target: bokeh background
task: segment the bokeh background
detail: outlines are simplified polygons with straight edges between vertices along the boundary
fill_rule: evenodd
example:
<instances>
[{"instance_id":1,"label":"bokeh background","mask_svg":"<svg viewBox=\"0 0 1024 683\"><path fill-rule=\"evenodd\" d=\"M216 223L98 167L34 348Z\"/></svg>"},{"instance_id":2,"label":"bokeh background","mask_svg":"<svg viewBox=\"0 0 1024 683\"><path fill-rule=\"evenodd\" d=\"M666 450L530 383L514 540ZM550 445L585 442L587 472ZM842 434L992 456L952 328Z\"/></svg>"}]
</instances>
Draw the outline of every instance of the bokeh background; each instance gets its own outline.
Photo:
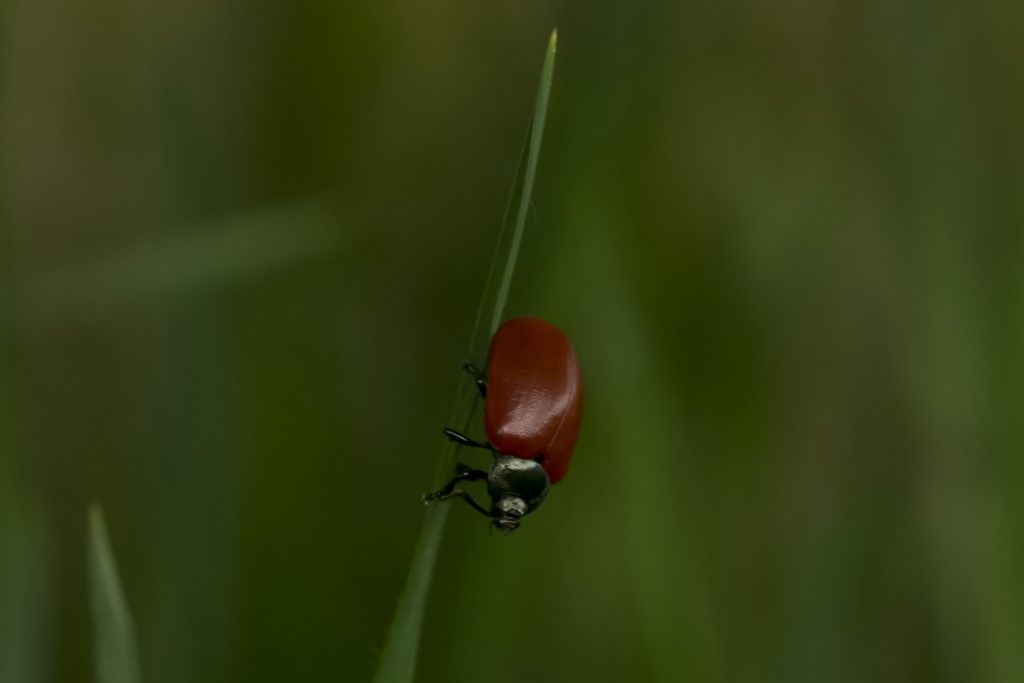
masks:
<instances>
[{"instance_id":1,"label":"bokeh background","mask_svg":"<svg viewBox=\"0 0 1024 683\"><path fill-rule=\"evenodd\" d=\"M91 681L91 633L85 573L85 508L102 503L138 630L146 682L368 680L425 512L417 497L430 485L469 333L526 131L548 31L559 27L559 58L534 203L508 313L550 318L574 338L587 377L587 414L572 473L516 535L489 537L485 521L461 507L451 513L423 632L420 681L1024 681L1024 420L1024 4L988 1L477 2L10 1L0 5L0 382L0 681Z\"/></svg>"}]
</instances>

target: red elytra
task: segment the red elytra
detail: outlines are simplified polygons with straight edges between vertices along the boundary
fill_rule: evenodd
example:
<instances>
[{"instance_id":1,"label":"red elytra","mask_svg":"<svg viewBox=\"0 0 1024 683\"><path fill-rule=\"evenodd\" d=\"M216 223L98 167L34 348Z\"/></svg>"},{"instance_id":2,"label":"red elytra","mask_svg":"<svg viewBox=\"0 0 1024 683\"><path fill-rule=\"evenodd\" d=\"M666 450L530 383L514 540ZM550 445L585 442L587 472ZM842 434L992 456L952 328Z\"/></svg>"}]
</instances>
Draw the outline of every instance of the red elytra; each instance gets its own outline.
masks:
<instances>
[{"instance_id":1,"label":"red elytra","mask_svg":"<svg viewBox=\"0 0 1024 683\"><path fill-rule=\"evenodd\" d=\"M508 320L499 327L492 340L487 365L487 395L485 403L485 429L491 444L502 453L540 462L552 484L560 481L567 473L579 430L582 411L583 391L579 364L575 351L567 337L560 329L542 319L525 317Z\"/></svg>"}]
</instances>

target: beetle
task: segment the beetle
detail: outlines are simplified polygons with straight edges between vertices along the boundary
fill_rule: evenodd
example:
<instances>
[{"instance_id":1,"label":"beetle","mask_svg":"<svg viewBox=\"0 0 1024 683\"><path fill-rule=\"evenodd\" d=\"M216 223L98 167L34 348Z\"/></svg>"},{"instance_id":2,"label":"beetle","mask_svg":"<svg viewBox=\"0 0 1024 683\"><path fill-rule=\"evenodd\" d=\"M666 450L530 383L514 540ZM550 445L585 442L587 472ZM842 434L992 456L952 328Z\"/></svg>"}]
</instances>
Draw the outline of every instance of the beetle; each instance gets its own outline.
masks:
<instances>
[{"instance_id":1,"label":"beetle","mask_svg":"<svg viewBox=\"0 0 1024 683\"><path fill-rule=\"evenodd\" d=\"M460 462L456 467L455 475L442 489L423 495L424 503L461 498L477 511L490 518L494 527L509 532L519 527L520 519L540 506L552 485L562 480L568 471L582 416L583 390L579 363L574 349L563 330L539 318L523 317L508 320L499 327L491 341L485 374L467 362L463 367L474 379L484 401L484 425L488 441L481 443L451 428L443 430L447 438L463 446L488 449L494 458L489 472L470 468ZM466 491L455 487L460 483L485 480L492 504L487 510Z\"/></svg>"}]
</instances>

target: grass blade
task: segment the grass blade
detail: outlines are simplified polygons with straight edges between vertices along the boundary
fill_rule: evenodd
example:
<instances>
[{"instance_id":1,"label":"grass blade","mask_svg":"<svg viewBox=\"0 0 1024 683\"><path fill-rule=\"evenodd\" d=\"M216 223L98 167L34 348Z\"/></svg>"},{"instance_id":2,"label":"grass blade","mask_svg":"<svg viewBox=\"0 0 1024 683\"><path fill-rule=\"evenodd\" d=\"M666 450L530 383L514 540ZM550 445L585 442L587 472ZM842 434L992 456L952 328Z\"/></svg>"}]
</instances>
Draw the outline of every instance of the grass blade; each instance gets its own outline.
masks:
<instances>
[{"instance_id":1,"label":"grass blade","mask_svg":"<svg viewBox=\"0 0 1024 683\"><path fill-rule=\"evenodd\" d=\"M506 240L508 217L507 212L478 311L470 341L469 358L476 358L501 321L507 301L529 208L546 118L554 67L558 31L553 31L550 37L542 70L528 142L524 169L513 229ZM395 683L413 680L426 601L449 507L443 504L429 507L414 553L407 579L386 638L374 679L375 683ZM477 403L476 391L467 390L468 383L461 374L449 424L465 426L470 422ZM439 481L451 469L457 449L454 444L447 444L440 459L435 480ZM487 329L480 327L489 306L491 310ZM509 202L510 209L515 195L515 184ZM495 281L502 261L500 280Z\"/></svg>"},{"instance_id":2,"label":"grass blade","mask_svg":"<svg viewBox=\"0 0 1024 683\"><path fill-rule=\"evenodd\" d=\"M505 308L523 234L527 215L532 199L532 192L545 125L551 84L553 79L554 62L557 42L557 29L550 36L546 58L543 65L535 106L535 110L531 128L525 171L515 224L501 281L495 300L488 337L492 336L499 324Z\"/></svg>"},{"instance_id":3,"label":"grass blade","mask_svg":"<svg viewBox=\"0 0 1024 683\"><path fill-rule=\"evenodd\" d=\"M94 505L88 511L88 535L89 575L94 633L95 683L137 683L141 680L133 621L124 596L102 511L99 507Z\"/></svg>"}]
</instances>

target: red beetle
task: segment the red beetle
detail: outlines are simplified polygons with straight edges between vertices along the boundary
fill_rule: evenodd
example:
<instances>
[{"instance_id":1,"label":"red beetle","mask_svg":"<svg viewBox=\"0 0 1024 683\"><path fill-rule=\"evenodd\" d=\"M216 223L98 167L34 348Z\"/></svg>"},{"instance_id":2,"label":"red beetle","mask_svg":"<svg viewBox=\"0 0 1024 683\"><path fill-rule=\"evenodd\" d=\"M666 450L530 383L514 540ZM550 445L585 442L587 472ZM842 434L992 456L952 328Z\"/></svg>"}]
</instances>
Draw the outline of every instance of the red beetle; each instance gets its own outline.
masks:
<instances>
[{"instance_id":1,"label":"red beetle","mask_svg":"<svg viewBox=\"0 0 1024 683\"><path fill-rule=\"evenodd\" d=\"M542 502L552 484L560 481L567 473L580 425L583 395L580 371L576 354L566 335L558 328L538 318L515 318L502 324L492 338L485 377L470 364L463 367L474 377L485 400L485 426L488 442L480 443L452 429L443 430L448 438L462 445L490 449L494 460L490 472L472 469L460 463L456 468L456 476L441 489L424 496L425 502L459 497L493 521L495 527L508 531L518 528L520 518L536 509ZM489 511L479 504L465 491L454 488L461 481L475 481L486 479L492 505Z\"/></svg>"}]
</instances>

